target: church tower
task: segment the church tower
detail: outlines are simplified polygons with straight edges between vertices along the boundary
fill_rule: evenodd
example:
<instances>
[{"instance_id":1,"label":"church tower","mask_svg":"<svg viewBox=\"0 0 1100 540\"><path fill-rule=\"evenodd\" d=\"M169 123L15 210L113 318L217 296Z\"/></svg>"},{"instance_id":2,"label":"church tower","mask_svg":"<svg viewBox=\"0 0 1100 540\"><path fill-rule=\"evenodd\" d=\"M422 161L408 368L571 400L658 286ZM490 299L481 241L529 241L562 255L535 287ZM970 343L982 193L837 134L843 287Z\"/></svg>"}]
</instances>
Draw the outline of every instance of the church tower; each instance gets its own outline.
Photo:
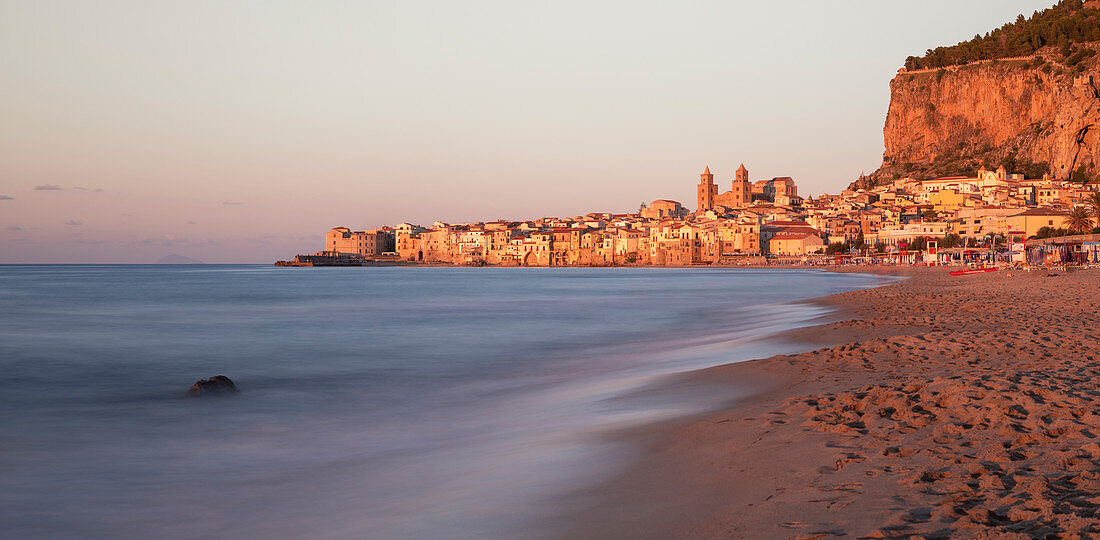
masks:
<instances>
[{"instance_id":1,"label":"church tower","mask_svg":"<svg viewBox=\"0 0 1100 540\"><path fill-rule=\"evenodd\" d=\"M733 181L731 193L733 201L737 207L742 207L748 206L751 202L751 184L749 181L748 171L743 162L735 172L735 177Z\"/></svg>"},{"instance_id":2,"label":"church tower","mask_svg":"<svg viewBox=\"0 0 1100 540\"><path fill-rule=\"evenodd\" d=\"M717 194L717 186L714 182L713 177L709 170L709 165L700 176L700 182L697 188L697 212L703 212L715 209L715 201Z\"/></svg>"}]
</instances>

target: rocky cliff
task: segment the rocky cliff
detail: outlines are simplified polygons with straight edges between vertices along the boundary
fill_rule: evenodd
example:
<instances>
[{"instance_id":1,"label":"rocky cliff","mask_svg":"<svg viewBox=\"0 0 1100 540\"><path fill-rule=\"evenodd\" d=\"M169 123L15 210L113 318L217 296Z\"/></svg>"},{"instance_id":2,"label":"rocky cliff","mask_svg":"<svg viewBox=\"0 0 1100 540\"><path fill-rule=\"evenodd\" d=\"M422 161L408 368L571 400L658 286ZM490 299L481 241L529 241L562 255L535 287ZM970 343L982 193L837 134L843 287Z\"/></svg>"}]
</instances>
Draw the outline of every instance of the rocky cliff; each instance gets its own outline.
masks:
<instances>
[{"instance_id":1,"label":"rocky cliff","mask_svg":"<svg viewBox=\"0 0 1100 540\"><path fill-rule=\"evenodd\" d=\"M890 82L891 100L884 130L885 151L882 167L869 178L856 184L881 183L900 177L926 178L971 173L982 167L994 168L1003 164L1012 172L1024 172L1030 177L1042 176L1045 171L1058 178L1095 179L1100 165L1100 70L1097 65L1100 55L1087 55L1083 60L1067 65L1067 60L1053 51L1028 58L987 61L961 66L910 72L902 71ZM1096 45L1081 45L1082 50Z\"/></svg>"}]
</instances>

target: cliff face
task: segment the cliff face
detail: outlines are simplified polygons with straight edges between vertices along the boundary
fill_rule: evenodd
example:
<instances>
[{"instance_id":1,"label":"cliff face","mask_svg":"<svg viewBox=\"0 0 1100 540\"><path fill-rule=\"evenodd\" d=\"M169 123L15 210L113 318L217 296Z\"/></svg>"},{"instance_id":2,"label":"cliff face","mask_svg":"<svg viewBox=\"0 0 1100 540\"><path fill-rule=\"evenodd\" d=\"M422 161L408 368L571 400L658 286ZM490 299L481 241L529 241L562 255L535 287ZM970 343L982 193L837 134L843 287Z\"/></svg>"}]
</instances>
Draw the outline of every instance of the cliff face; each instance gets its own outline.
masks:
<instances>
[{"instance_id":1,"label":"cliff face","mask_svg":"<svg viewBox=\"0 0 1100 540\"><path fill-rule=\"evenodd\" d=\"M1078 169L1090 179L1095 179L1100 163L1100 68L1091 60L1074 71L1056 63L1030 59L980 63L956 68L910 73L902 72L891 81L891 101L884 129L885 154L882 167L872 177L878 184L899 177L925 178L970 173L983 166L993 168L1007 162L1010 172L1024 172L1040 176L1049 164L1049 173L1058 178L1071 178Z\"/></svg>"}]
</instances>

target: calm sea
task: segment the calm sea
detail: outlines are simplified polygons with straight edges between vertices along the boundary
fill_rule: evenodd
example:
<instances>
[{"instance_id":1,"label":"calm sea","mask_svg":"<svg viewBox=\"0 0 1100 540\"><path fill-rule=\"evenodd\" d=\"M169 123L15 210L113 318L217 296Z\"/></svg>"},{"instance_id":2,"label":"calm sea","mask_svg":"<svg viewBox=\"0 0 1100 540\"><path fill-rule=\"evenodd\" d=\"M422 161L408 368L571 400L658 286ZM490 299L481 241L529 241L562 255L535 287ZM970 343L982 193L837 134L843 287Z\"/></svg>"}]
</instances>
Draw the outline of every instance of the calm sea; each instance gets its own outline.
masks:
<instances>
[{"instance_id":1,"label":"calm sea","mask_svg":"<svg viewBox=\"0 0 1100 540\"><path fill-rule=\"evenodd\" d=\"M791 270L645 269L292 268L201 266L0 266L0 528L8 538L465 538L541 536L555 531L547 509L568 503L568 493L614 474L629 462L630 451L606 436L609 431L714 406L716 396L621 398L671 373L795 350L795 345L760 338L824 315L823 308L792 301L881 284L886 277ZM219 374L230 376L242 391L233 397L187 398L184 392L195 380Z\"/></svg>"}]
</instances>

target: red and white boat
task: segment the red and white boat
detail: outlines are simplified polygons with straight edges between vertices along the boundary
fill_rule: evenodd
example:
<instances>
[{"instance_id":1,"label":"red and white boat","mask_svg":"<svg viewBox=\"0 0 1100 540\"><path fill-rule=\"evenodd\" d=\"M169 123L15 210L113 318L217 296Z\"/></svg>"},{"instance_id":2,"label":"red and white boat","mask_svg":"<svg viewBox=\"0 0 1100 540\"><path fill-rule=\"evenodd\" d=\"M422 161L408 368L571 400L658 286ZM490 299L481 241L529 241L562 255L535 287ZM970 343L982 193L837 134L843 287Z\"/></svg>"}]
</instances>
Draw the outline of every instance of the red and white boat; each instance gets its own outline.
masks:
<instances>
[{"instance_id":1,"label":"red and white boat","mask_svg":"<svg viewBox=\"0 0 1100 540\"><path fill-rule=\"evenodd\" d=\"M982 267L982 268L963 269L961 270L950 271L949 274L953 276L957 276L977 274L988 272L994 272L998 270L997 268Z\"/></svg>"}]
</instances>

